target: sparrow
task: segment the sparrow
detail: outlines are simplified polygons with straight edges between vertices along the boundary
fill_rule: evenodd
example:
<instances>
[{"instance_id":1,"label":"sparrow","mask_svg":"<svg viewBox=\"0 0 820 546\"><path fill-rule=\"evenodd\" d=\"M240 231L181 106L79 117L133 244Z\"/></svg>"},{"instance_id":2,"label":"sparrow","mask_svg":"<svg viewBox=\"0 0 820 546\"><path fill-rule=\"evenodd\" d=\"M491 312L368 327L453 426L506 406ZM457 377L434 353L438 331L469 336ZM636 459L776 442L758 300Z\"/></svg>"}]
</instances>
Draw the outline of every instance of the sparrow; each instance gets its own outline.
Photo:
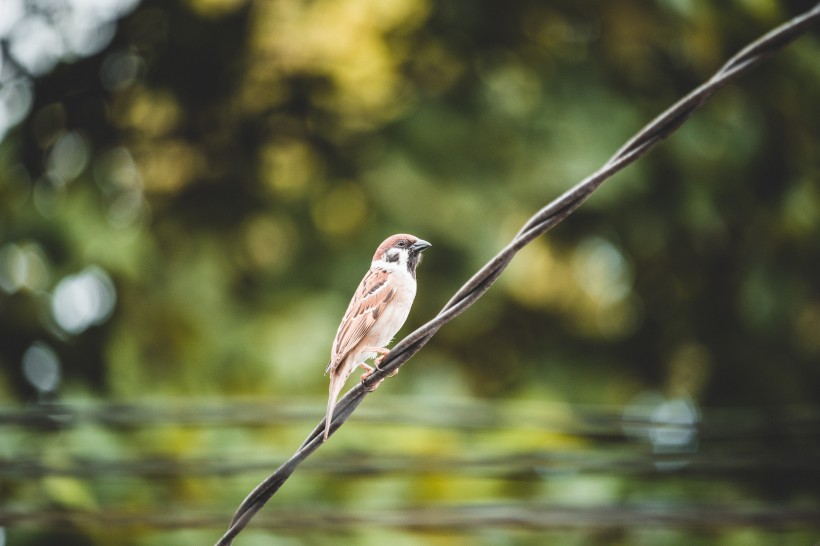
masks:
<instances>
[{"instance_id":1,"label":"sparrow","mask_svg":"<svg viewBox=\"0 0 820 546\"><path fill-rule=\"evenodd\" d=\"M432 244L409 234L396 234L383 241L376 250L370 267L355 292L343 317L332 346L331 357L325 373L330 375L329 396L325 422L324 441L328 438L335 404L342 387L352 372L359 366L367 371L361 376L364 381L375 369L364 362L373 357L376 368L390 351L384 347L390 342L406 320L416 294L416 269L421 260L421 253Z\"/></svg>"}]
</instances>

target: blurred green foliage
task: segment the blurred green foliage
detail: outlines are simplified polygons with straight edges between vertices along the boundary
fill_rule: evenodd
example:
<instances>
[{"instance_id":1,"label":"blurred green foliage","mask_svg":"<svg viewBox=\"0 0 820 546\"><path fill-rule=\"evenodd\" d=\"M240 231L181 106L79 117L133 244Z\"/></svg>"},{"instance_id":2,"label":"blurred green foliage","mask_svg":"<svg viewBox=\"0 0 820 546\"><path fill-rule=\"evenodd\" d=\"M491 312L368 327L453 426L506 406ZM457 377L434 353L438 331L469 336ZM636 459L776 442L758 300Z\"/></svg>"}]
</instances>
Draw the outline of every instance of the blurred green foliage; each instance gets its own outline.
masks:
<instances>
[{"instance_id":1,"label":"blurred green foliage","mask_svg":"<svg viewBox=\"0 0 820 546\"><path fill-rule=\"evenodd\" d=\"M509 240L531 213L601 165L640 126L701 82L744 44L810 4L754 0L718 4L672 0L607 2L367 0L145 0L118 21L111 42L92 55L70 58L32 79L30 109L0 143L0 397L5 408L134 404L171 408L265 400L281 406L308 404L302 414L251 426L117 425L93 418L51 431L8 424L1 431L0 461L35 460L58 470L82 460L247 460L264 453L264 465L237 476L53 473L0 476L0 509L145 512L203 510L228 515L255 482L296 447L323 413L327 379L322 374L339 319L378 242L393 232L409 231L434 243L419 271L419 294L404 333L430 318L471 274ZM664 144L612 180L567 221L523 251L486 297L450 325L360 409L380 421L375 427L353 418L312 463L349 454L453 456L582 449L590 439L538 427L503 426L482 431L415 423L414 409L439 400L467 401L469 408L534 408L535 422L551 411L570 416L581 403L626 408L648 392L659 400L684 400L694 415L723 408L820 411L820 115L820 42L815 31L719 94ZM307 470L291 480L268 509L366 509L504 500L614 505L624 502L777 503L817 508L817 494L799 476L750 472L721 482L647 479L636 486L628 475L498 478L435 474L359 479ZM68 524L7 530L11 544L198 544L215 541L218 530L113 529L72 518ZM708 536L636 528L557 534L546 538L566 544L691 544L701 538L725 544L771 544L767 529L731 529ZM546 536L493 526L472 533L363 527L344 536L346 543L541 544ZM817 452L817 447L762 433L751 446L781 446L784 454ZM270 533L258 529L241 536L240 544L269 543ZM320 527L309 535L315 543L338 543ZM780 543L807 543L806 535L783 533ZM693 450L716 454L705 437ZM14 55L3 58L2 70L14 70ZM295 531L278 543L300 542Z\"/></svg>"}]
</instances>

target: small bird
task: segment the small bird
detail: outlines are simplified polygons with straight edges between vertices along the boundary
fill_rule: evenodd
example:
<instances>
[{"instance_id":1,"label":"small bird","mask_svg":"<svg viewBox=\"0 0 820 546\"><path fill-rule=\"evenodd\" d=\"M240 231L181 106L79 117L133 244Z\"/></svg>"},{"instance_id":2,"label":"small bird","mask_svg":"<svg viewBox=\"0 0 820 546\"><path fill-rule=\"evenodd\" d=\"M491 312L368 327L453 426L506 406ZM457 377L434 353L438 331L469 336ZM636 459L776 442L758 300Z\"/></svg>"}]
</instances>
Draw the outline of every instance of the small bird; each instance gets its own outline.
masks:
<instances>
[{"instance_id":1,"label":"small bird","mask_svg":"<svg viewBox=\"0 0 820 546\"><path fill-rule=\"evenodd\" d=\"M330 374L329 398L323 439L327 440L337 398L347 378L358 367L365 369L363 380L375 370L364 362L368 359L378 356L373 362L377 368L389 351L385 347L400 329L407 318L416 293L416 269L421 260L421 252L432 245L428 242L408 234L399 234L389 237L379 245L373 257L370 268L359 285L340 324L332 347L330 361L325 372Z\"/></svg>"}]
</instances>

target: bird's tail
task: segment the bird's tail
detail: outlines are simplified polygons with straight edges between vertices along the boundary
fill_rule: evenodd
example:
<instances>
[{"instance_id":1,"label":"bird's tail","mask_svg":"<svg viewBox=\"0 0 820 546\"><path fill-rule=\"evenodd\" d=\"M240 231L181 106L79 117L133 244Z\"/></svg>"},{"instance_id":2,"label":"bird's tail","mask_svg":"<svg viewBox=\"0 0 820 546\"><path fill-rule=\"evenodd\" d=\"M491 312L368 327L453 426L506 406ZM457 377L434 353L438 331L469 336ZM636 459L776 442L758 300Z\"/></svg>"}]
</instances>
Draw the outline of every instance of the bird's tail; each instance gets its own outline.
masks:
<instances>
[{"instance_id":1,"label":"bird's tail","mask_svg":"<svg viewBox=\"0 0 820 546\"><path fill-rule=\"evenodd\" d=\"M324 440L328 439L334 410L338 396L344 384L345 378L332 373L331 376L329 390L329 396L325 421Z\"/></svg>"}]
</instances>

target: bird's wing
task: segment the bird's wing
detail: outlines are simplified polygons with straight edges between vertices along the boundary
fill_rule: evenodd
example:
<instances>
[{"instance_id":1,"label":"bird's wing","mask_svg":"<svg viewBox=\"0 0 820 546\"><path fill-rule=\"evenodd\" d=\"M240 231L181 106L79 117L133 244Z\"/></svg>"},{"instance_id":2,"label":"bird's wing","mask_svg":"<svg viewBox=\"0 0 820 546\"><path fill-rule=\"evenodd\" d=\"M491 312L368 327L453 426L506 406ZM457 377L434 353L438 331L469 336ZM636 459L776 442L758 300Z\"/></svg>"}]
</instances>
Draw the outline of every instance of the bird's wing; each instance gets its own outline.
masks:
<instances>
[{"instance_id":1,"label":"bird's wing","mask_svg":"<svg viewBox=\"0 0 820 546\"><path fill-rule=\"evenodd\" d=\"M359 344L395 295L396 291L394 284L390 282L390 273L381 269L370 269L360 284L359 288L351 301L338 330L332 349L332 356L327 371L332 372Z\"/></svg>"}]
</instances>

